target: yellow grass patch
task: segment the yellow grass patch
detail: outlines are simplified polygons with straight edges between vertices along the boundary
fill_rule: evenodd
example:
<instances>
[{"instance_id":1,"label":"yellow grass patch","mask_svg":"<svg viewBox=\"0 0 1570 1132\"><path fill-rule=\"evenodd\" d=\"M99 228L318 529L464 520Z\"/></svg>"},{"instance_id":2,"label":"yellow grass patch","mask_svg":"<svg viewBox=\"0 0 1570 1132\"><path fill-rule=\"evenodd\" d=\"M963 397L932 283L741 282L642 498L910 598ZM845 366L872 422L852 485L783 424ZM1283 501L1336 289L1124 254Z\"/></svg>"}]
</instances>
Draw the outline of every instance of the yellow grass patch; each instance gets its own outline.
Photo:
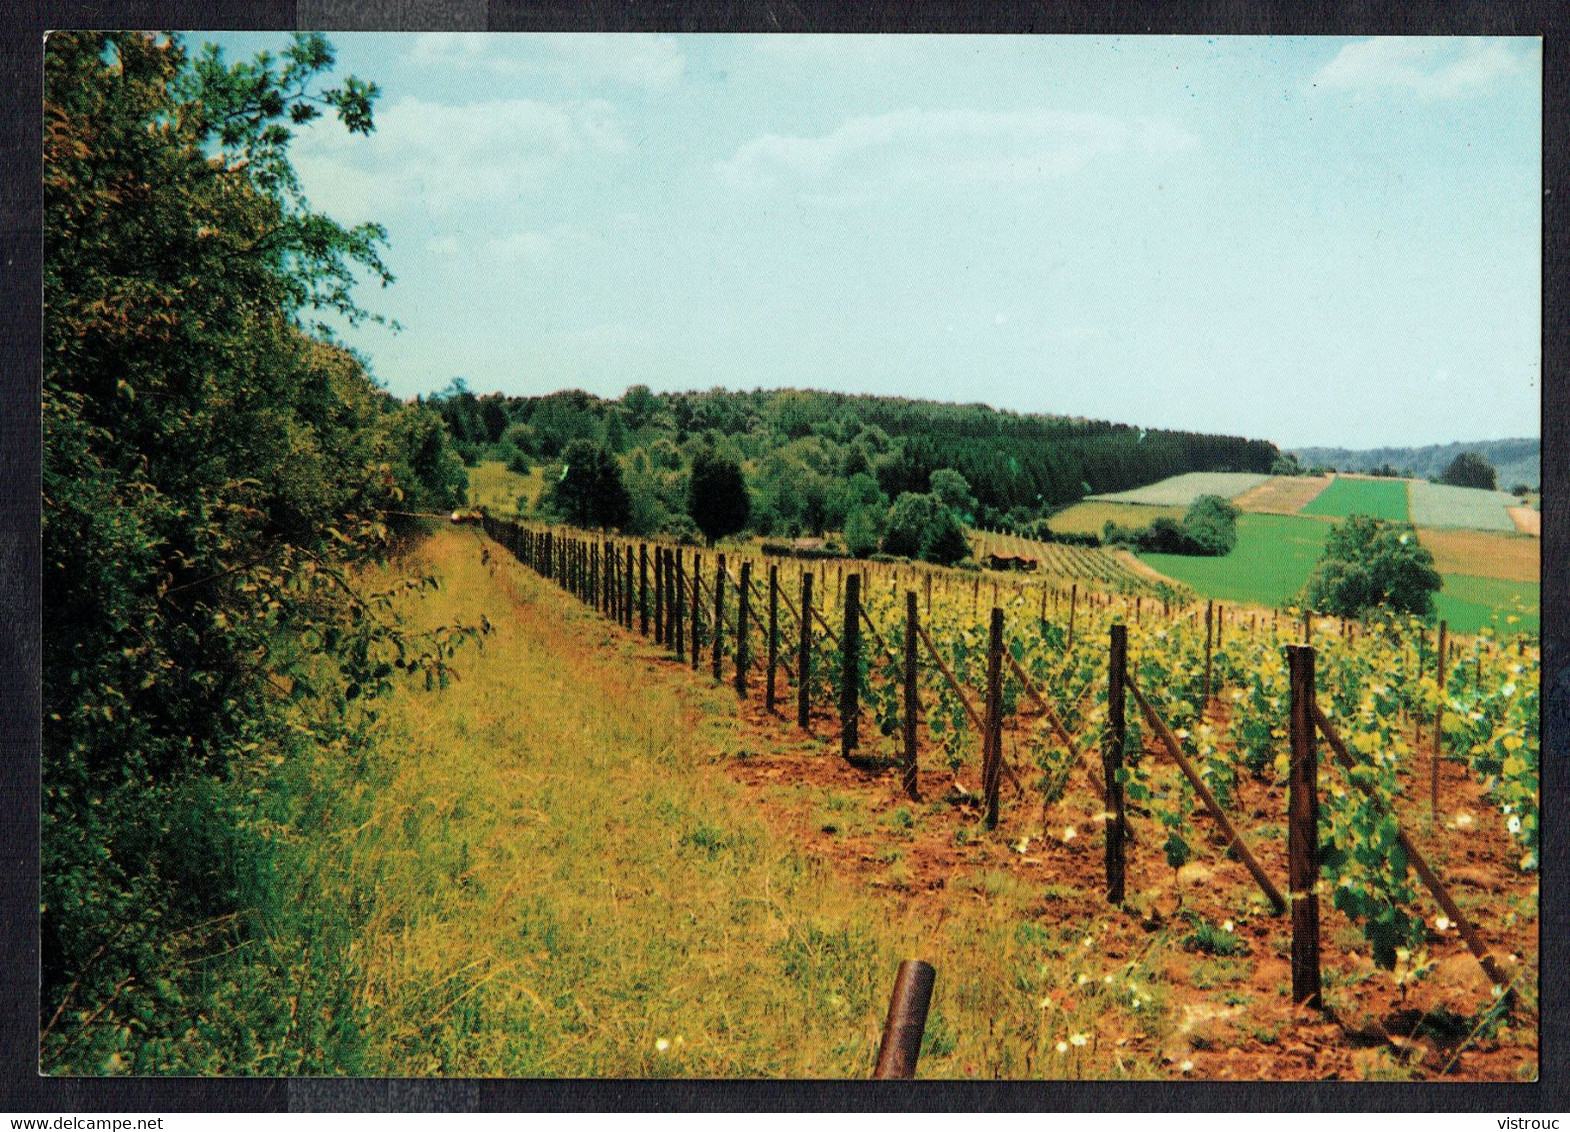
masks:
<instances>
[{"instance_id":1,"label":"yellow grass patch","mask_svg":"<svg viewBox=\"0 0 1570 1132\"><path fill-rule=\"evenodd\" d=\"M1233 501L1242 511L1258 513L1295 514L1320 494L1332 480L1330 476L1281 476L1275 477L1239 496Z\"/></svg>"},{"instance_id":2,"label":"yellow grass patch","mask_svg":"<svg viewBox=\"0 0 1570 1132\"><path fill-rule=\"evenodd\" d=\"M1181 521L1187 509L1180 507L1092 501L1078 503L1051 517L1048 524L1054 532L1101 534L1105 524L1109 520L1126 527L1144 527L1159 516Z\"/></svg>"},{"instance_id":3,"label":"yellow grass patch","mask_svg":"<svg viewBox=\"0 0 1570 1132\"><path fill-rule=\"evenodd\" d=\"M1507 508L1509 514L1521 533L1535 537L1541 537L1541 512L1530 507L1519 506Z\"/></svg>"},{"instance_id":4,"label":"yellow grass patch","mask_svg":"<svg viewBox=\"0 0 1570 1132\"><path fill-rule=\"evenodd\" d=\"M442 529L413 551L406 565L440 575L441 589L407 608L416 628L486 617L493 630L453 659L461 676L439 692L399 689L384 704L370 821L336 833L331 869L362 896L356 992L371 1012L366 1070L391 1076L864 1077L871 1071L897 962L920 955L941 970L921 1062L922 1076L1164 1076L1152 1052L1164 1035L1164 996L1147 943L1136 939L1117 965L1091 960L1079 938L1126 938L1122 918L1094 914L1036 928L1041 889L1005 871L1022 858L1005 837L974 835L959 849L948 831L953 818L905 800L895 779L852 779L834 792L780 776L781 798L806 790L821 813L802 834L735 782L726 764L761 763L785 745L813 762L837 758L836 736L805 737L787 726L760 735L739 719L733 690L670 660L652 643L613 627L511 559L472 528ZM905 845L931 822L954 863L945 865L939 916L906 876ZM812 850L826 824L875 848L886 868L868 880L832 868ZM1056 1055L1053 1043L1093 1032L1109 1017L1152 1036L1136 1050L1111 1044ZM1118 994L1060 993L1084 969L1115 971ZM1133 1009L1127 981L1136 979L1150 1000Z\"/></svg>"},{"instance_id":5,"label":"yellow grass patch","mask_svg":"<svg viewBox=\"0 0 1570 1132\"><path fill-rule=\"evenodd\" d=\"M474 506L484 506L498 516L513 516L520 494L533 504L542 486L541 470L537 467L525 476L511 471L501 461L484 461L468 469L469 481L469 503Z\"/></svg>"},{"instance_id":6,"label":"yellow grass patch","mask_svg":"<svg viewBox=\"0 0 1570 1132\"><path fill-rule=\"evenodd\" d=\"M1540 580L1540 541L1525 535L1472 530L1423 528L1419 532L1420 542L1434 554L1436 568L1442 573L1497 578L1512 581L1535 582Z\"/></svg>"}]
</instances>

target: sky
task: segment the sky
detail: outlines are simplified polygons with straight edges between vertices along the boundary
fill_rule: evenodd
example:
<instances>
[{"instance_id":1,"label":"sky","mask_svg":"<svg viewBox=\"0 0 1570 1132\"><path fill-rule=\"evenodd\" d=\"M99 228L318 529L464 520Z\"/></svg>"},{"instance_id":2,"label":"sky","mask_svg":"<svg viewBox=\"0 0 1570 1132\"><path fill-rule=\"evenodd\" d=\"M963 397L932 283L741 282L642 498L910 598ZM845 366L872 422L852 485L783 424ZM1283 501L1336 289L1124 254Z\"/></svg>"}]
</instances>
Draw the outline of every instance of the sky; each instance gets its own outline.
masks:
<instances>
[{"instance_id":1,"label":"sky","mask_svg":"<svg viewBox=\"0 0 1570 1132\"><path fill-rule=\"evenodd\" d=\"M1241 435L1292 446L1400 446L1540 435L1541 44L1539 39L1006 36L560 35L334 33L338 70L379 84L375 134L352 137L330 119L302 129L291 153L312 205L341 221L385 224L393 286L362 289L361 302L402 325L342 330L393 394L428 394L461 377L472 391L535 395L573 387L611 398L638 382L660 391L797 387L987 403L1000 408ZM200 35L238 59L287 42L281 34Z\"/></svg>"}]
</instances>

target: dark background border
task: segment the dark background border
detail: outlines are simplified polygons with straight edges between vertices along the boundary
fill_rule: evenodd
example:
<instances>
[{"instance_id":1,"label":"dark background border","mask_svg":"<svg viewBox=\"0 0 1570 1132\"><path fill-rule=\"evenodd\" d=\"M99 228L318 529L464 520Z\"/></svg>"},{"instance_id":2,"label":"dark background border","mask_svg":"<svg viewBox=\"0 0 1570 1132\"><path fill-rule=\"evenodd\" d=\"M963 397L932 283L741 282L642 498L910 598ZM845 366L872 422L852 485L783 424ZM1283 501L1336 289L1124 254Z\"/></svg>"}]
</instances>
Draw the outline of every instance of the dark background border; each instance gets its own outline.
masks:
<instances>
[{"instance_id":1,"label":"dark background border","mask_svg":"<svg viewBox=\"0 0 1570 1132\"><path fill-rule=\"evenodd\" d=\"M1570 335L1566 214L1570 161L1566 132L1568 6L1539 0L1309 3L1205 0L1178 7L1140 0L1048 4L1001 0L828 3L821 0L542 0L50 0L10 0L0 20L0 515L0 965L0 1109L19 1112L676 1110L1075 1111L1565 1111L1570 1105L1566 1080L1568 941L1565 742L1570 729L1570 644L1566 638L1570 413L1562 372ZM1544 756L1542 768L1541 1080L1535 1084L871 1082L67 1079L41 1078L36 1073L40 560L39 553L40 150L42 41L48 28L190 28L191 29L736 31L1327 34L1499 34L1544 36L1542 434L1545 496L1543 536Z\"/></svg>"}]
</instances>

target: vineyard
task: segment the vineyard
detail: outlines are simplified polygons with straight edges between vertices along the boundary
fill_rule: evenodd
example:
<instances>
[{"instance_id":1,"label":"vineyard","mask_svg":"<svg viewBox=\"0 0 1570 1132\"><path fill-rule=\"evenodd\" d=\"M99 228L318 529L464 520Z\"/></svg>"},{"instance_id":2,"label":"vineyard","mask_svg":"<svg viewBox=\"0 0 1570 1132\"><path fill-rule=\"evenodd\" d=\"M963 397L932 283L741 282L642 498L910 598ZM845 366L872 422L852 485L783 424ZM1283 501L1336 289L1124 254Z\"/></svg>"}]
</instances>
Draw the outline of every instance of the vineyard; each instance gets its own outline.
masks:
<instances>
[{"instance_id":1,"label":"vineyard","mask_svg":"<svg viewBox=\"0 0 1570 1132\"><path fill-rule=\"evenodd\" d=\"M1086 547L1044 542L1002 532L974 532L971 539L975 558L982 561L989 554L1035 559L1039 572L1056 581L1086 580L1119 593L1160 595L1162 584L1153 572L1143 569L1130 553L1099 547Z\"/></svg>"},{"instance_id":2,"label":"vineyard","mask_svg":"<svg viewBox=\"0 0 1570 1132\"><path fill-rule=\"evenodd\" d=\"M1512 1076L1534 1070L1500 1035L1535 1023L1539 648L1530 637L1451 639L1410 620L1370 623L1240 612L1128 586L1122 593L1049 579L988 581L954 572L891 564L820 565L620 540L486 519L489 537L622 627L663 646L669 659L733 687L751 720L838 740L840 763L870 781L886 778L911 805L941 803L961 821L953 840L1000 837L1057 892L1126 909L1138 932L1167 932L1185 950L1225 963L1253 954L1255 978L1300 1008L1335 1020L1293 1072L1339 1076L1342 1053L1371 1045L1398 1050L1415 1073ZM915 863L894 885L920 887L924 872Z\"/></svg>"}]
</instances>

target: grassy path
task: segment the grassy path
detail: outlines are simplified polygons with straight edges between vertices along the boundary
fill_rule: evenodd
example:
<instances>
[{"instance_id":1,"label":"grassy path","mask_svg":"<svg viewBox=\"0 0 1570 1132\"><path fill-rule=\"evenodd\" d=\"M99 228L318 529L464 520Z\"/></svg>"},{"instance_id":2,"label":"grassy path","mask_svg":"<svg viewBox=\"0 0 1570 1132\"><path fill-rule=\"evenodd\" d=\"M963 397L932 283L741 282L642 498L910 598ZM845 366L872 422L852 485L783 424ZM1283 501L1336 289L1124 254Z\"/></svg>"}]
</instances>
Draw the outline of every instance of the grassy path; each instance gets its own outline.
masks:
<instances>
[{"instance_id":1,"label":"grassy path","mask_svg":"<svg viewBox=\"0 0 1570 1132\"><path fill-rule=\"evenodd\" d=\"M1042 810L1038 794L1005 797L1003 829L989 835L946 771L923 764L923 804L908 803L893 778L856 772L832 754L832 736L807 737L663 656L651 644L617 630L486 543L474 528L441 528L403 565L441 576L442 588L407 609L415 626L489 621L493 631L459 656L460 679L438 692L397 691L382 705L381 740L352 796L337 794L310 841L328 845L318 864L354 921L342 979L355 987L354 1022L364 1047L359 1072L397 1076L866 1077L873 1062L895 967L903 957L925 957L939 972L919 1073L921 1077L1259 1078L1409 1076L1397 1054L1349 1045L1338 1026L1293 1011L1285 990L1286 938L1235 863L1215 853L1178 874L1149 845L1130 859L1130 908L1110 909L1100 889L1099 801L1078 790ZM1353 1017L1390 1010L1393 992L1346 946L1327 954L1328 985ZM1188 932L1207 921L1247 941L1242 958L1195 953ZM1497 1068L1471 1065L1463 1072L1511 1075L1522 1055L1511 1047Z\"/></svg>"},{"instance_id":2,"label":"grassy path","mask_svg":"<svg viewBox=\"0 0 1570 1132\"><path fill-rule=\"evenodd\" d=\"M459 657L460 680L438 693L396 693L388 709L390 772L375 794L371 819L346 836L341 865L373 906L356 947L376 1025L368 1069L388 1074L865 1077L873 1062L895 966L908 955L929 958L940 971L922 1076L1041 1072L1035 1056L1075 1028L1092 1030L1094 998L1051 1019L1031 988L1048 978L1047 951L1078 952L1088 922L1075 918L1044 952L1045 931L1020 935L1030 891L1022 885L976 885L934 922L930 904L844 876L762 819L752 792L715 764L745 741L732 694L660 661L651 647L621 635L504 556L481 564L482 540L468 529L442 531L422 545L417 564L442 576L442 591L413 608L416 622L492 621L495 631ZM1111 1053L1076 1047L1047 1072L1118 1076ZM845 792L837 820L855 824L865 800ZM1160 1075L1130 1051L1118 1062L1137 1075ZM1051 964L1051 982L1067 981L1066 968Z\"/></svg>"}]
</instances>

